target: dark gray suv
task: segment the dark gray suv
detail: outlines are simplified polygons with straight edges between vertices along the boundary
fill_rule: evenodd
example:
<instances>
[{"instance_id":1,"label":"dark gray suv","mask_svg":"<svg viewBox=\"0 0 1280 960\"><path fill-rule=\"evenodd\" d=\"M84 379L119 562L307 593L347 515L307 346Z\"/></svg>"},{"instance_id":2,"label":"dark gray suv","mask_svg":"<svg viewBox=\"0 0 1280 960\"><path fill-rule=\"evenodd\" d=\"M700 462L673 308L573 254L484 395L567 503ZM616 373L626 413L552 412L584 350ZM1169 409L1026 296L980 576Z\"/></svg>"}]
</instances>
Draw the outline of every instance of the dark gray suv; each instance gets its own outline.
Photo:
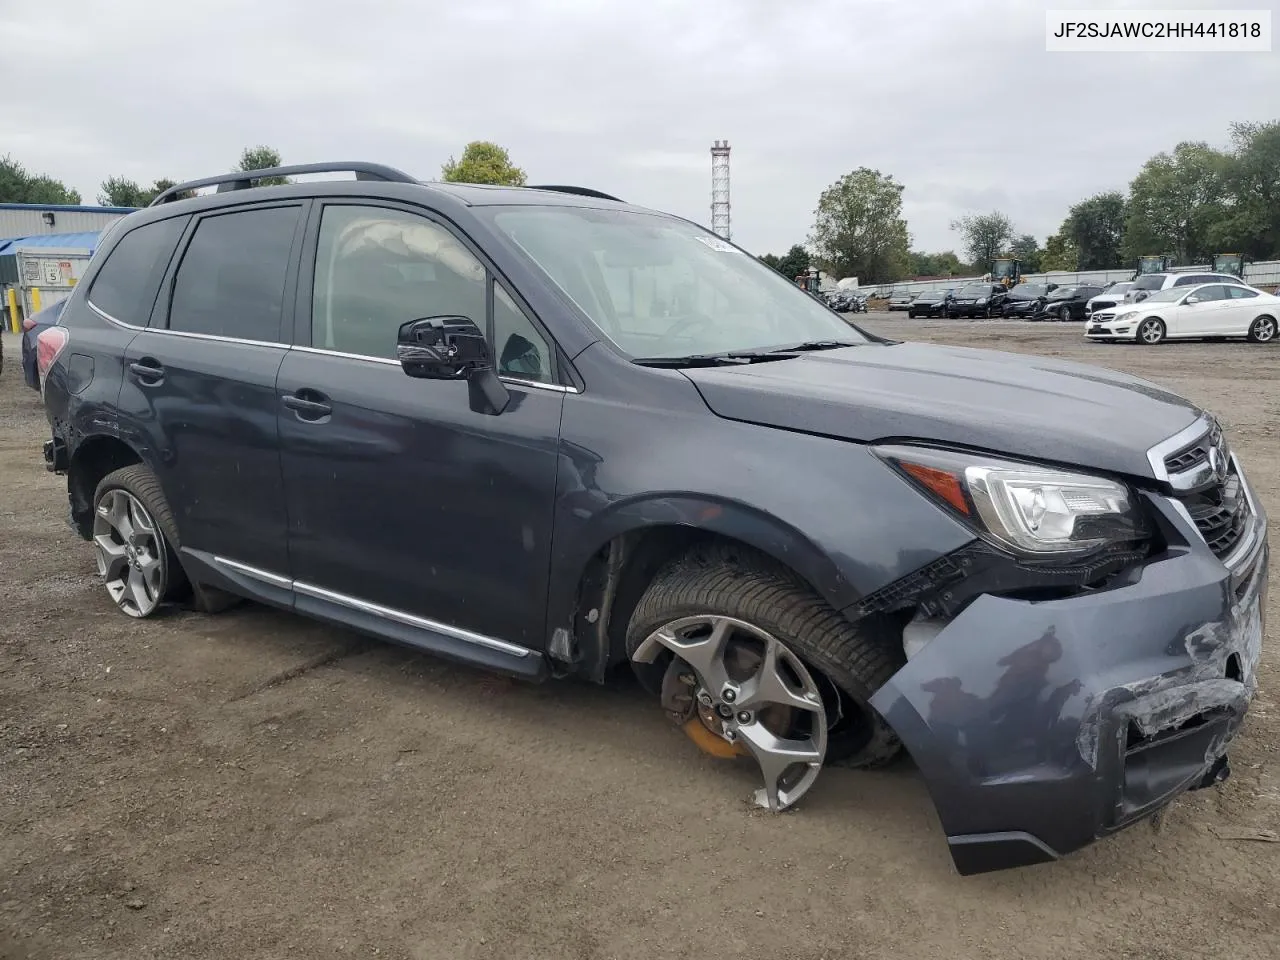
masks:
<instances>
[{"instance_id":1,"label":"dark gray suv","mask_svg":"<svg viewBox=\"0 0 1280 960\"><path fill-rule=\"evenodd\" d=\"M504 188L424 183L380 165L357 163L280 168L183 183L114 228L38 351L51 436L43 451L50 470L66 475L72 526L93 545L109 598L127 615L144 618L172 601L211 612L244 597L521 678L576 676L602 682L614 667L632 668L679 727L706 752L759 766L759 804L778 811L799 801L827 763L874 768L906 749L927 781L959 871L969 873L1050 860L1151 814L1180 793L1226 776L1226 751L1255 689L1268 565L1265 515L1213 417L1173 393L1120 373L1048 359L888 340L860 330L735 246L687 221L574 187ZM259 186L260 178L345 170L357 179Z\"/></svg>"}]
</instances>

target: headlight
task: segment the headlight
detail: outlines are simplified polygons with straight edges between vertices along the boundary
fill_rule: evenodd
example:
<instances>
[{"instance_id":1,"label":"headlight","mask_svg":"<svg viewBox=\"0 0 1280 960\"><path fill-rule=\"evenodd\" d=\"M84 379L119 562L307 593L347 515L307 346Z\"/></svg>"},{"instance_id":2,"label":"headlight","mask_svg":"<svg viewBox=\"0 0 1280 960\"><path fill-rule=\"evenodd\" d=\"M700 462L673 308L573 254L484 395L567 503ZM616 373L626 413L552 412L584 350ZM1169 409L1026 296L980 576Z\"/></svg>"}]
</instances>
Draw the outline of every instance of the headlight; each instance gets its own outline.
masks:
<instances>
[{"instance_id":1,"label":"headlight","mask_svg":"<svg viewBox=\"0 0 1280 960\"><path fill-rule=\"evenodd\" d=\"M981 298L976 301L977 306L978 305L983 305L987 303L987 299L985 298Z\"/></svg>"},{"instance_id":2,"label":"headlight","mask_svg":"<svg viewBox=\"0 0 1280 960\"><path fill-rule=\"evenodd\" d=\"M1090 553L1108 544L1143 539L1148 534L1144 520L1127 486L1111 479L965 453L904 445L875 448L875 453L927 495L975 529L981 537L1017 554L1045 557Z\"/></svg>"},{"instance_id":3,"label":"headlight","mask_svg":"<svg viewBox=\"0 0 1280 960\"><path fill-rule=\"evenodd\" d=\"M1137 311L1128 311L1117 315L1112 319L1116 322L1130 319L1137 315Z\"/></svg>"}]
</instances>

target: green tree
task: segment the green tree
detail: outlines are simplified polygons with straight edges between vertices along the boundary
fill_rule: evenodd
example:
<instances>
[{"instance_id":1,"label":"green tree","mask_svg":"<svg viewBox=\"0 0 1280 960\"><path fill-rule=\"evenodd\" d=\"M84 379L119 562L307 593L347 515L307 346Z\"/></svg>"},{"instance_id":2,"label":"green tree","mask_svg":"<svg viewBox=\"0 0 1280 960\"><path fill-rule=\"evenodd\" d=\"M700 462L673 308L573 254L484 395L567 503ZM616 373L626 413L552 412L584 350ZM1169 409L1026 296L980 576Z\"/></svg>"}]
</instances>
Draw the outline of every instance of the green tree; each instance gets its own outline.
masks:
<instances>
[{"instance_id":1,"label":"green tree","mask_svg":"<svg viewBox=\"0 0 1280 960\"><path fill-rule=\"evenodd\" d=\"M816 261L831 275L839 278L857 276L861 284L893 282L906 276L910 266L909 244L910 240L906 222L902 217L902 194L904 187L891 176L869 168L861 167L842 178L823 191L818 202L810 245Z\"/></svg>"},{"instance_id":2,"label":"green tree","mask_svg":"<svg viewBox=\"0 0 1280 960\"><path fill-rule=\"evenodd\" d=\"M963 248L973 268L984 273L990 270L991 261L1008 248L1015 235L1013 222L1005 215L997 210L987 214L965 216L952 222L950 227L961 234Z\"/></svg>"},{"instance_id":3,"label":"green tree","mask_svg":"<svg viewBox=\"0 0 1280 960\"><path fill-rule=\"evenodd\" d=\"M792 280L797 276L807 271L811 264L811 257L809 253L803 246L795 244L779 260L777 267L780 273Z\"/></svg>"},{"instance_id":4,"label":"green tree","mask_svg":"<svg viewBox=\"0 0 1280 960\"><path fill-rule=\"evenodd\" d=\"M155 197L135 182L122 176L112 176L102 182L101 191L96 199L101 206L131 207L139 207L146 206Z\"/></svg>"},{"instance_id":5,"label":"green tree","mask_svg":"<svg viewBox=\"0 0 1280 960\"><path fill-rule=\"evenodd\" d=\"M1029 234L1022 234L1011 242L1009 246L1009 255L1020 260L1022 273L1036 273L1042 269L1042 261L1044 253L1034 236ZM986 273L986 268L981 272Z\"/></svg>"},{"instance_id":6,"label":"green tree","mask_svg":"<svg viewBox=\"0 0 1280 960\"><path fill-rule=\"evenodd\" d=\"M513 164L506 149L494 143L486 141L473 141L465 146L461 159L456 160L451 156L442 167L442 179L447 182L517 186L526 185L526 172Z\"/></svg>"},{"instance_id":7,"label":"green tree","mask_svg":"<svg viewBox=\"0 0 1280 960\"><path fill-rule=\"evenodd\" d=\"M1121 264L1126 212L1124 195L1117 191L1110 191L1095 195L1072 206L1059 231L1079 250L1079 270L1098 270L1115 268Z\"/></svg>"},{"instance_id":8,"label":"green tree","mask_svg":"<svg viewBox=\"0 0 1280 960\"><path fill-rule=\"evenodd\" d=\"M283 162L280 153L273 148L263 145L244 148L237 170L248 171L272 168L282 166ZM256 182L263 186L287 184L291 181L286 177L265 177Z\"/></svg>"},{"instance_id":9,"label":"green tree","mask_svg":"<svg viewBox=\"0 0 1280 960\"><path fill-rule=\"evenodd\" d=\"M778 269L781 262L781 258L775 254L767 253L757 258L766 265L776 270Z\"/></svg>"},{"instance_id":10,"label":"green tree","mask_svg":"<svg viewBox=\"0 0 1280 960\"><path fill-rule=\"evenodd\" d=\"M1079 269L1080 253L1078 249L1070 238L1060 233L1051 236L1047 239L1041 261L1040 269L1044 271L1075 271Z\"/></svg>"},{"instance_id":11,"label":"green tree","mask_svg":"<svg viewBox=\"0 0 1280 960\"><path fill-rule=\"evenodd\" d=\"M954 276L967 272L965 266L953 251L947 251L939 253L929 253L914 251L909 254L909 274L914 277Z\"/></svg>"},{"instance_id":12,"label":"green tree","mask_svg":"<svg viewBox=\"0 0 1280 960\"><path fill-rule=\"evenodd\" d=\"M1280 258L1280 120L1267 123L1237 123L1232 125L1232 151L1226 164L1224 178L1228 204L1223 216L1210 230L1210 240L1218 249L1244 253L1255 259Z\"/></svg>"},{"instance_id":13,"label":"green tree","mask_svg":"<svg viewBox=\"0 0 1280 960\"><path fill-rule=\"evenodd\" d=\"M1131 183L1125 225L1123 248L1125 260L1132 261L1143 255L1170 252L1181 263L1194 263L1211 256L1211 233L1226 218L1225 183L1231 158L1201 142L1184 142L1177 145L1172 153L1160 153L1149 160Z\"/></svg>"},{"instance_id":14,"label":"green tree","mask_svg":"<svg viewBox=\"0 0 1280 960\"><path fill-rule=\"evenodd\" d=\"M156 180L146 194L148 204L162 193L176 185L175 181L165 178L161 178ZM191 190L181 191L175 195L177 200L188 199L195 196L195 191Z\"/></svg>"},{"instance_id":15,"label":"green tree","mask_svg":"<svg viewBox=\"0 0 1280 960\"><path fill-rule=\"evenodd\" d=\"M32 174L20 163L5 155L0 161L0 202L13 203L76 205L82 203L79 192L48 176Z\"/></svg>"}]
</instances>

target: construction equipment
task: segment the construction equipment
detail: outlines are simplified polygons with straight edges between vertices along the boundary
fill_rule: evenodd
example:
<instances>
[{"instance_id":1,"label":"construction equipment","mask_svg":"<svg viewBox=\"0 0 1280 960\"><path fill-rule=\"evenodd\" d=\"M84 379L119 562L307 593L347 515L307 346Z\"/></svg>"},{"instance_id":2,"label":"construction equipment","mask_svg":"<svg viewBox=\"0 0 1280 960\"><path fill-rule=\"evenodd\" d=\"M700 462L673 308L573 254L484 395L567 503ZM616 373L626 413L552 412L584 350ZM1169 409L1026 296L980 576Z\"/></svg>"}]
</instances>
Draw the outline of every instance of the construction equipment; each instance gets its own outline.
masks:
<instances>
[{"instance_id":1,"label":"construction equipment","mask_svg":"<svg viewBox=\"0 0 1280 960\"><path fill-rule=\"evenodd\" d=\"M1011 288L1019 283L1021 279L1021 261L1016 258L997 258L992 261L990 274L991 282L1004 285L1006 289Z\"/></svg>"},{"instance_id":2,"label":"construction equipment","mask_svg":"<svg viewBox=\"0 0 1280 960\"><path fill-rule=\"evenodd\" d=\"M1161 256L1146 256L1140 257L1134 278L1150 274L1166 272L1170 269L1173 263L1173 258L1167 255Z\"/></svg>"},{"instance_id":3,"label":"construction equipment","mask_svg":"<svg viewBox=\"0 0 1280 960\"><path fill-rule=\"evenodd\" d=\"M809 267L807 271L796 276L795 279L796 284L807 292L818 296L820 289L820 277L819 270L814 267Z\"/></svg>"},{"instance_id":4,"label":"construction equipment","mask_svg":"<svg viewBox=\"0 0 1280 960\"><path fill-rule=\"evenodd\" d=\"M1245 255L1234 253L1214 255L1212 262L1212 272L1230 274L1242 279L1245 265Z\"/></svg>"}]
</instances>

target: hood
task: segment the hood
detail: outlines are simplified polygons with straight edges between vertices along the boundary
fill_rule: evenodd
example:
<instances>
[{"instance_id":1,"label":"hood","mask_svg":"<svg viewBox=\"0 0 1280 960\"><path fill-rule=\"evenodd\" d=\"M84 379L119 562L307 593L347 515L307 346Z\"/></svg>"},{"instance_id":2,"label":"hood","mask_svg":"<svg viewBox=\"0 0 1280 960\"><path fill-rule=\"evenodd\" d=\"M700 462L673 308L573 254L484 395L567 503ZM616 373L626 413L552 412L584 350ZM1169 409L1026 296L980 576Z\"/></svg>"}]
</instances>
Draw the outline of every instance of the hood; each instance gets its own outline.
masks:
<instances>
[{"instance_id":1,"label":"hood","mask_svg":"<svg viewBox=\"0 0 1280 960\"><path fill-rule=\"evenodd\" d=\"M1153 477L1146 450L1190 425L1201 414L1196 405L1152 383L1111 370L1035 356L918 343L876 344L806 354L790 359L731 367L696 368L682 371L695 385L712 411L723 418L863 442L910 439L977 447L997 453L1149 478Z\"/></svg>"}]
</instances>

